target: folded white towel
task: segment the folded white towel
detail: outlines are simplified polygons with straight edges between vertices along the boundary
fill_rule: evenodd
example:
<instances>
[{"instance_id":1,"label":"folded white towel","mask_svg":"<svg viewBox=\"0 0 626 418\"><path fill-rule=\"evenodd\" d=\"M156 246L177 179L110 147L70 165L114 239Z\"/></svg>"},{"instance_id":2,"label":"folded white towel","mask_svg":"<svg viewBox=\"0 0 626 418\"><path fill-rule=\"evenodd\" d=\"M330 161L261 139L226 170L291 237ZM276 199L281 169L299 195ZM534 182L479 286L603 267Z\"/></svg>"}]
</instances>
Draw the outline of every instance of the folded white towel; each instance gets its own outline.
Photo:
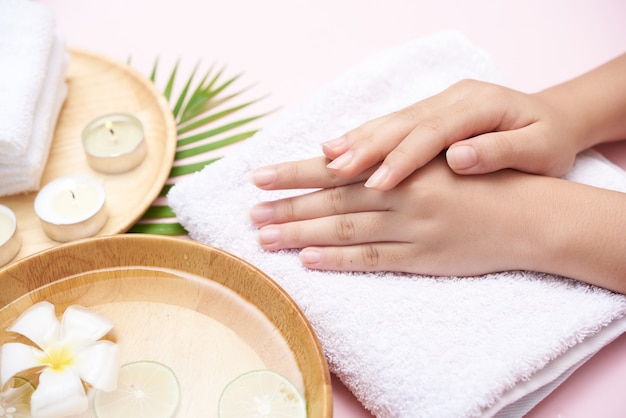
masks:
<instances>
[{"instance_id":1,"label":"folded white towel","mask_svg":"<svg viewBox=\"0 0 626 418\"><path fill-rule=\"evenodd\" d=\"M35 111L47 70L54 38L55 19L53 13L42 4L28 0L1 0L0 5L0 155L15 156L24 154L30 139Z\"/></svg>"},{"instance_id":2,"label":"folded white towel","mask_svg":"<svg viewBox=\"0 0 626 418\"><path fill-rule=\"evenodd\" d=\"M168 201L192 238L224 249L259 267L279 283L300 306L317 333L331 368L370 412L382 417L456 418L486 416L520 417L593 353L626 330L626 297L602 289L551 275L516 271L471 278L435 278L409 274L320 272L303 268L295 251L264 252L255 240L256 229L248 219L249 208L256 202L288 196L299 191L262 192L249 183L250 172L261 165L321 155L319 144L373 117L390 112L438 92L463 77L500 82L498 73L489 57L457 32L445 31L380 53L342 76L220 160L197 173L181 180L169 193ZM578 159L571 178L626 191L626 174L595 153L587 153Z\"/></svg>"},{"instance_id":3,"label":"folded white towel","mask_svg":"<svg viewBox=\"0 0 626 418\"><path fill-rule=\"evenodd\" d=\"M20 155L12 157L0 156L0 196L35 191L39 189L42 175L47 160L59 113L67 95L67 86L65 80L65 72L69 58L65 49L65 42L62 36L57 35L53 45L52 52L46 65L47 70L45 80L34 114L34 118L31 122L32 127L31 134L26 150Z\"/></svg>"}]
</instances>

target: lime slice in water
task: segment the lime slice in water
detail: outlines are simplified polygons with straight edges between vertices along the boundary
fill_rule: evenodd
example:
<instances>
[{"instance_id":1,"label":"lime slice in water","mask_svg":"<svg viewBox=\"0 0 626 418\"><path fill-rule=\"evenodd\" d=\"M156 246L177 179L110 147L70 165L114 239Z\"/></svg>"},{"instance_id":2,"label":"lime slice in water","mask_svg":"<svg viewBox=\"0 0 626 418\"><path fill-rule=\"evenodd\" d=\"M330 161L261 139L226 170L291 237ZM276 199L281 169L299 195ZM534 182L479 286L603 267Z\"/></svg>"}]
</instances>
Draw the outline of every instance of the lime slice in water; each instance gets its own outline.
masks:
<instances>
[{"instance_id":1,"label":"lime slice in water","mask_svg":"<svg viewBox=\"0 0 626 418\"><path fill-rule=\"evenodd\" d=\"M302 396L289 380L280 374L270 370L256 370L241 375L227 385L221 395L219 402L219 418L303 418L307 416L306 409L306 402Z\"/></svg>"},{"instance_id":2,"label":"lime slice in water","mask_svg":"<svg viewBox=\"0 0 626 418\"><path fill-rule=\"evenodd\" d=\"M118 418L122 417L145 418L172 418L176 412L180 399L180 390L178 381L173 371L168 367L160 363L152 361L138 361L123 365L119 373L117 389L111 392L97 391L94 397L94 411L97 418Z\"/></svg>"},{"instance_id":3,"label":"lime slice in water","mask_svg":"<svg viewBox=\"0 0 626 418\"><path fill-rule=\"evenodd\" d=\"M33 384L29 380L19 377L13 377L8 382L5 390L0 393L0 417L25 418L30 418L30 400L35 388Z\"/></svg>"}]
</instances>

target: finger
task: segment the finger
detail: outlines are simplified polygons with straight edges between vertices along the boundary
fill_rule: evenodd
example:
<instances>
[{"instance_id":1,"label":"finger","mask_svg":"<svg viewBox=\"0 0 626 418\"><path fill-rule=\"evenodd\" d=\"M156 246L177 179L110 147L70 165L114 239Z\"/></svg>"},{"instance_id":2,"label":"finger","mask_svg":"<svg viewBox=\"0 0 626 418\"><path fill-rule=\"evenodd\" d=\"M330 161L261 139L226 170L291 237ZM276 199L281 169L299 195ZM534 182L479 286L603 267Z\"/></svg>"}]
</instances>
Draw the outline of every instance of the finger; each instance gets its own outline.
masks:
<instances>
[{"instance_id":1,"label":"finger","mask_svg":"<svg viewBox=\"0 0 626 418\"><path fill-rule=\"evenodd\" d=\"M486 100L483 94L469 94L465 92L457 95L454 89L440 96L446 103L438 107L434 106L422 112L419 122L403 141L390 151L378 169L366 182L366 186L380 190L388 190L394 187L416 170L422 167L445 149L455 142L466 139L485 132L490 132L502 126L504 107L496 100ZM354 148L361 144L355 144Z\"/></svg>"},{"instance_id":2,"label":"finger","mask_svg":"<svg viewBox=\"0 0 626 418\"><path fill-rule=\"evenodd\" d=\"M327 161L326 157L316 157L310 159L283 163L261 167L257 169L252 173L251 178L252 182L258 187L265 190L293 189L306 188L325 188L348 184L363 180L370 173L366 173L354 179L344 179L337 176L326 167Z\"/></svg>"},{"instance_id":3,"label":"finger","mask_svg":"<svg viewBox=\"0 0 626 418\"><path fill-rule=\"evenodd\" d=\"M385 158L396 146L402 142L415 126L424 103L418 103L401 110L379 118L364 124L344 135L345 141L349 146L347 150L333 159L327 166L339 177L350 178L355 176L377 164ZM428 102L435 99L427 99ZM340 148L346 148L345 144Z\"/></svg>"},{"instance_id":4,"label":"finger","mask_svg":"<svg viewBox=\"0 0 626 418\"><path fill-rule=\"evenodd\" d=\"M347 271L371 272L378 271L386 271L407 272L416 271L415 265L415 258L411 253L410 245L406 243L390 242L378 242L358 245L335 247L308 247L303 249L298 256L305 267L318 270Z\"/></svg>"},{"instance_id":5,"label":"finger","mask_svg":"<svg viewBox=\"0 0 626 418\"><path fill-rule=\"evenodd\" d=\"M386 116L379 117L366 122L359 127L348 132L338 138L322 143L322 150L325 156L332 160L335 159L347 151L357 141L360 136L358 131L363 131L365 132L373 130L374 128L388 119L389 115L384 115Z\"/></svg>"},{"instance_id":6,"label":"finger","mask_svg":"<svg viewBox=\"0 0 626 418\"><path fill-rule=\"evenodd\" d=\"M349 213L388 210L391 200L380 192L364 188L361 183L351 185L325 189L293 197L278 200L271 202L262 202L255 205L251 208L250 217L253 223L258 226L283 223Z\"/></svg>"},{"instance_id":7,"label":"finger","mask_svg":"<svg viewBox=\"0 0 626 418\"><path fill-rule=\"evenodd\" d=\"M384 241L400 241L404 239L403 233L397 231L406 231L389 212L361 212L286 223L268 225L259 229L257 237L259 243L264 249L272 251L283 249L303 248L310 246L341 246Z\"/></svg>"},{"instance_id":8,"label":"finger","mask_svg":"<svg viewBox=\"0 0 626 418\"><path fill-rule=\"evenodd\" d=\"M562 175L570 168L573 162L563 158L554 158L543 145L547 143L539 129L530 126L526 128L510 131L490 133L477 136L454 144L447 150L446 157L448 164L452 170L459 174L480 174L493 172L506 168L512 168L532 173L545 175L558 176ZM533 143L538 145L533 147Z\"/></svg>"}]
</instances>

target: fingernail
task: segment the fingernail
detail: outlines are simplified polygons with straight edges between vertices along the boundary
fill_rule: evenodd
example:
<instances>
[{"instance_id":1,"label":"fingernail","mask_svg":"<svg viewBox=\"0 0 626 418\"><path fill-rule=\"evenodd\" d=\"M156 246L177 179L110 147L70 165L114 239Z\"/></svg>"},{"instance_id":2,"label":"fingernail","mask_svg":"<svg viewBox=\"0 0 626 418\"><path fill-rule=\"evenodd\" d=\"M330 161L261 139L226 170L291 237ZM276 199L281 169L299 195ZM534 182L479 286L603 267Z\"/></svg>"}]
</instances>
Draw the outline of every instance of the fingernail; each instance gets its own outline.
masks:
<instances>
[{"instance_id":1,"label":"fingernail","mask_svg":"<svg viewBox=\"0 0 626 418\"><path fill-rule=\"evenodd\" d=\"M255 205L251 208L250 215L252 222L257 225L267 223L272 218L274 210L272 206L264 203L260 203Z\"/></svg>"},{"instance_id":2,"label":"fingernail","mask_svg":"<svg viewBox=\"0 0 626 418\"><path fill-rule=\"evenodd\" d=\"M367 180L364 185L365 187L372 188L377 186L388 176L389 170L387 166L381 165Z\"/></svg>"},{"instance_id":3,"label":"fingernail","mask_svg":"<svg viewBox=\"0 0 626 418\"><path fill-rule=\"evenodd\" d=\"M346 141L345 137L341 135L341 137L331 140L325 142L321 144L324 148L325 147L332 149L338 148L344 145L345 145Z\"/></svg>"},{"instance_id":4,"label":"fingernail","mask_svg":"<svg viewBox=\"0 0 626 418\"><path fill-rule=\"evenodd\" d=\"M300 252L299 256L302 263L310 265L320 263L322 256L320 251L316 249L310 248L306 248Z\"/></svg>"},{"instance_id":5,"label":"fingernail","mask_svg":"<svg viewBox=\"0 0 626 418\"><path fill-rule=\"evenodd\" d=\"M265 245L272 244L278 241L280 237L280 232L278 228L274 227L266 227L258 230L258 240L260 243Z\"/></svg>"},{"instance_id":6,"label":"fingernail","mask_svg":"<svg viewBox=\"0 0 626 418\"><path fill-rule=\"evenodd\" d=\"M260 187L269 185L274 182L277 174L275 168L263 167L256 170L252 173L252 181L255 185Z\"/></svg>"},{"instance_id":7,"label":"fingernail","mask_svg":"<svg viewBox=\"0 0 626 418\"><path fill-rule=\"evenodd\" d=\"M348 151L338 157L332 161L327 165L328 168L333 169L340 169L348 165L350 162L353 156L353 152L349 149Z\"/></svg>"},{"instance_id":8,"label":"fingernail","mask_svg":"<svg viewBox=\"0 0 626 418\"><path fill-rule=\"evenodd\" d=\"M449 166L454 170L465 169L469 168L477 164L478 160L476 151L472 146L468 145L460 145L449 148L446 154L446 158Z\"/></svg>"}]
</instances>

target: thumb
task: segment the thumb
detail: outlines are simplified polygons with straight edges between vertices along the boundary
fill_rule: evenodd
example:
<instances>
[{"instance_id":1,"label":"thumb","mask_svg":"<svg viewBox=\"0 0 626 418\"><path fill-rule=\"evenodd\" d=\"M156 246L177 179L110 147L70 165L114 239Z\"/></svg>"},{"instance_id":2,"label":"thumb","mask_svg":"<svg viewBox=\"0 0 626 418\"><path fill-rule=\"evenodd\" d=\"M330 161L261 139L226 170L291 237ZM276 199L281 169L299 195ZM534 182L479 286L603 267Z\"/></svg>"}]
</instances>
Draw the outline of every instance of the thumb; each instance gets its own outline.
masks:
<instances>
[{"instance_id":1,"label":"thumb","mask_svg":"<svg viewBox=\"0 0 626 418\"><path fill-rule=\"evenodd\" d=\"M451 145L446 153L447 162L450 168L458 174L481 174L493 172L505 168L514 168L514 166L525 166L524 162L531 156L520 147L515 144L519 142L511 132L497 132L480 135L466 140L459 141Z\"/></svg>"}]
</instances>

